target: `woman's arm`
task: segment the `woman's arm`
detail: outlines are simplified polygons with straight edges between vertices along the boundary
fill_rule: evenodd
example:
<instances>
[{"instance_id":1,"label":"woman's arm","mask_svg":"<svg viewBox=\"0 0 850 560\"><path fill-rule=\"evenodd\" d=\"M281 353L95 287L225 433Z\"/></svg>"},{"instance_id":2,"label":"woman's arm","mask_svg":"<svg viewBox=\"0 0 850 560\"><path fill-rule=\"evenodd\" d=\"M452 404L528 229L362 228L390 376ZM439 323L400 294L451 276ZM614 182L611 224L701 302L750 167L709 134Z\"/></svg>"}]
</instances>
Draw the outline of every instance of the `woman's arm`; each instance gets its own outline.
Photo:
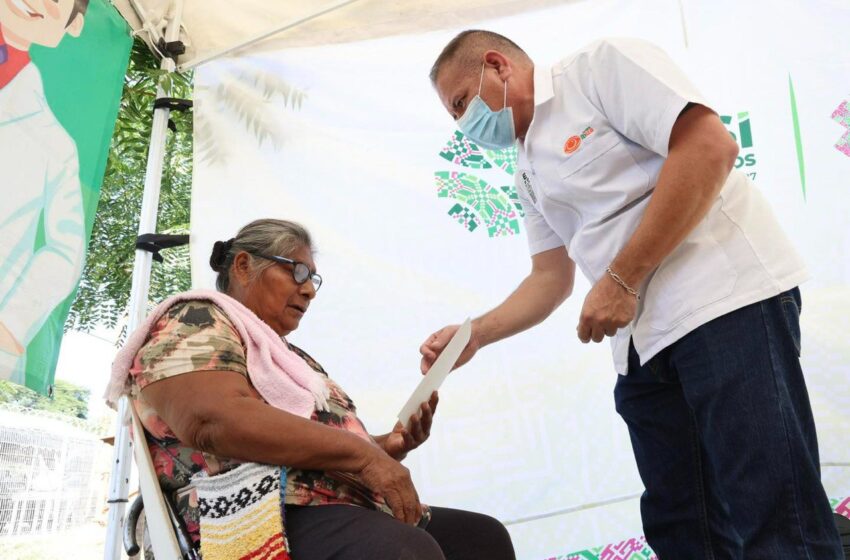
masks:
<instances>
[{"instance_id":1,"label":"woman's arm","mask_svg":"<svg viewBox=\"0 0 850 560\"><path fill-rule=\"evenodd\" d=\"M234 459L306 469L342 471L357 474L368 487L384 496L396 517L414 525L421 515L421 507L408 470L390 457L377 446L351 433L324 425L277 409L263 402L244 376L236 372L222 371L198 371L168 378L146 385L141 394L183 443L200 450Z\"/></svg>"}]
</instances>

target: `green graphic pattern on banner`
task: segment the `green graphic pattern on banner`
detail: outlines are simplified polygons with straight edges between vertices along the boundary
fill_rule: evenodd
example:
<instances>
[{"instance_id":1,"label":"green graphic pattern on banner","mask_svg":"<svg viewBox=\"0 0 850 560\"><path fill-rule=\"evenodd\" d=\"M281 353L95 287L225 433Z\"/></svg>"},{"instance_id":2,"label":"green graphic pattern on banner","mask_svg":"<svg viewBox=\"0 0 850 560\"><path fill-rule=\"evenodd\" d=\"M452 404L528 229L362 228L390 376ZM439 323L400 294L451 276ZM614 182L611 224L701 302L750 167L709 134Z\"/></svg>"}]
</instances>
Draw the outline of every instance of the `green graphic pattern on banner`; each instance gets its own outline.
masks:
<instances>
[{"instance_id":1,"label":"green graphic pattern on banner","mask_svg":"<svg viewBox=\"0 0 850 560\"><path fill-rule=\"evenodd\" d=\"M626 540L619 543L607 545L603 547L597 547L562 556L554 557L546 560L657 560L657 556L652 551L646 543L645 538L641 537Z\"/></svg>"},{"instance_id":2,"label":"green graphic pattern on banner","mask_svg":"<svg viewBox=\"0 0 850 560\"><path fill-rule=\"evenodd\" d=\"M489 237L518 234L520 231L517 212L510 199L505 193L473 175L465 173L443 171L434 173L438 189L438 197L455 199L473 212L475 220L466 219L469 213L465 212L461 213L457 208L459 204L452 208L448 213L457 219L470 231L474 231L478 224L483 222L487 227Z\"/></svg>"},{"instance_id":3,"label":"green graphic pattern on banner","mask_svg":"<svg viewBox=\"0 0 850 560\"><path fill-rule=\"evenodd\" d=\"M645 537L638 537L612 544L548 558L545 560L657 560L657 557L646 542ZM830 499L830 506L834 512L850 519L850 497L844 498Z\"/></svg>"},{"instance_id":4,"label":"green graphic pattern on banner","mask_svg":"<svg viewBox=\"0 0 850 560\"><path fill-rule=\"evenodd\" d=\"M518 234L520 230L520 219L524 214L514 186L506 185L497 188L473 173L453 171L437 171L434 176L438 190L438 197L452 199L456 202L447 213L469 232L475 231L480 225L485 224L489 238ZM503 150L482 150L474 143L467 139L461 131L456 131L439 154L443 159L464 168L478 170L500 169L512 178L516 167L517 156L515 148Z\"/></svg>"},{"instance_id":5,"label":"green graphic pattern on banner","mask_svg":"<svg viewBox=\"0 0 850 560\"><path fill-rule=\"evenodd\" d=\"M488 169L492 167L478 147L467 139L461 131L456 131L453 137L449 139L446 145L440 153L440 156L453 163L461 165L464 167L475 169Z\"/></svg>"},{"instance_id":6,"label":"green graphic pattern on banner","mask_svg":"<svg viewBox=\"0 0 850 560\"><path fill-rule=\"evenodd\" d=\"M15 12L0 11L2 28L26 39L31 62L20 68L0 90L0 133L15 134L16 142L3 145L11 147L0 156L4 194L9 180L14 186L14 197L7 196L7 207L0 210L4 230L0 245L0 267L3 279L0 296L0 379L9 379L43 393L50 392L67 314L74 297L93 222L117 113L132 40L126 23L107 0L91 0L86 10L67 21L74 2L57 1L58 16L52 13L36 21L20 21ZM5 219L15 214L15 224Z\"/></svg>"},{"instance_id":7,"label":"green graphic pattern on banner","mask_svg":"<svg viewBox=\"0 0 850 560\"><path fill-rule=\"evenodd\" d=\"M490 158L496 166L500 168L512 176L516 170L517 156L517 152L515 148L510 148L510 149L494 151L495 150L486 150L485 152L488 158Z\"/></svg>"},{"instance_id":8,"label":"green graphic pattern on banner","mask_svg":"<svg viewBox=\"0 0 850 560\"><path fill-rule=\"evenodd\" d=\"M720 115L720 119L739 146L739 152L735 162L734 167L748 175L752 180L756 180L757 176L756 165L757 161L755 152L751 120L748 112L737 112L736 118L731 115Z\"/></svg>"}]
</instances>

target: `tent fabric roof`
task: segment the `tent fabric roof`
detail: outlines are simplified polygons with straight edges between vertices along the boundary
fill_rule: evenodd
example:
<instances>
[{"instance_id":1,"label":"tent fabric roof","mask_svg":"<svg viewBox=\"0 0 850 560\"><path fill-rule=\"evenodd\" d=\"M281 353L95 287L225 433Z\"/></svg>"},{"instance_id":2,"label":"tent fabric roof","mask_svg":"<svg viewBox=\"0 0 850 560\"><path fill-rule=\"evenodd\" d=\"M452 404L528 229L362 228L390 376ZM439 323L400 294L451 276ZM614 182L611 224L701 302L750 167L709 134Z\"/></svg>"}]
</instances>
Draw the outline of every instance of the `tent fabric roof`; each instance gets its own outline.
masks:
<instances>
[{"instance_id":1,"label":"tent fabric roof","mask_svg":"<svg viewBox=\"0 0 850 560\"><path fill-rule=\"evenodd\" d=\"M273 2L262 0L184 0L181 37L187 48L187 52L178 59L179 67L185 69L207 61L232 49L268 34L273 34L256 43L255 50L279 49L358 41L395 35L422 33L472 24L476 22L544 8L577 0L426 0L309 0L280 0ZM175 5L175 0L112 0L114 4L136 33L145 28L164 34L165 23ZM145 15L146 26L139 12Z\"/></svg>"}]
</instances>

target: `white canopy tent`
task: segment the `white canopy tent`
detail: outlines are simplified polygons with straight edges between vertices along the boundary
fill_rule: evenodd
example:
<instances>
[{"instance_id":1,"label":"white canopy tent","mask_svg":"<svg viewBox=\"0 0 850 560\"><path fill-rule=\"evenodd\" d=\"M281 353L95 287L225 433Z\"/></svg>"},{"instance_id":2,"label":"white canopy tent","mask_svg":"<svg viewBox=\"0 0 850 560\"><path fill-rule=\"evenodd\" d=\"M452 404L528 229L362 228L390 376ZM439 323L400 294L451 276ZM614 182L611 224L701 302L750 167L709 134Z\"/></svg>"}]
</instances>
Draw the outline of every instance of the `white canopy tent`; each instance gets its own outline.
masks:
<instances>
[{"instance_id":1,"label":"white canopy tent","mask_svg":"<svg viewBox=\"0 0 850 560\"><path fill-rule=\"evenodd\" d=\"M220 59L230 56L247 59L239 61L263 70L264 62L282 51L288 51L292 59L285 59L288 65L276 68L300 69L296 60L305 55L303 66L316 66L318 75L326 65L314 62L331 59L311 58L321 46L352 43L436 32L441 32L466 26L474 27L485 21L509 17L511 23L526 16L542 18L549 10L574 9L572 13L590 11L602 3L622 10L622 19L635 18L636 12L665 12L663 20L654 23L669 36L675 35L675 42L687 47L691 36L691 44L713 44L718 30L727 24L723 14L741 13L740 22L757 15L756 1L751 6L730 8L734 2L719 2L713 9L685 0L660 0L625 9L627 2L578 0L538 0L522 1L500 0L471 0L459 3L440 0L424 0L420 2L394 2L370 0L318 0L307 3L286 1L267 3L249 0L236 3L219 0L113 0L115 4L137 33L157 52L161 50L161 41L182 41L186 50L173 61L164 58L163 68L172 71L190 70L218 59L223 66L229 63ZM796 161L789 142L771 144L772 136L782 136L786 131L785 123L768 123L781 109L785 118L787 99L785 89L773 88L769 99L749 96L738 98L721 110L740 119L748 113L742 111L761 106L763 112L754 114L753 120L758 123L759 175L767 176L766 185L779 175L796 178ZM720 53L697 51L691 73L702 64L708 75L712 61L739 62L744 69L727 68L721 75L724 82L716 87L755 92L765 75L751 70L755 67L749 60L750 52L734 46L734 41L726 41ZM116 443L116 470L112 479L110 523L106 558L120 558L118 537L123 519L130 446L126 431L121 427ZM153 233L156 228L156 212L162 156L162 149L168 115L168 109L158 109L154 123L140 233ZM141 321L147 299L147 280L150 269L150 254L139 250L134 273L130 329ZM816 188L808 205L801 208L795 217L789 214L783 216L790 229L803 226L816 215L825 224L832 224L821 212ZM158 518L165 532L167 528L167 514L153 501L145 503L150 525ZM828 128L819 140L806 140L822 148L820 158L832 154L834 139L832 129ZM166 538L153 539L157 558L179 557ZM788 207L799 202L799 191L793 190L788 193L772 193ZM146 499L155 487L156 481L142 473L142 492ZM351 44L351 60L361 60L364 54L379 53ZM550 29L547 33L540 33L541 41L548 40L547 47L552 48L554 36L568 34L564 31ZM610 31L587 24L577 35L595 36ZM847 10L840 0L820 0L820 6L834 5L835 10ZM203 67L196 77L210 70L205 79L215 78L215 63ZM126 403L122 407L120 426L124 426L129 418ZM785 87L785 65L774 74L782 78L782 83L770 84ZM841 434L846 421L831 426L834 434ZM607 502L601 501L576 506L588 509ZM834 270L836 260L825 261L821 266ZM838 306L835 296L820 307ZM627 33L632 33L636 24L620 26ZM815 273L823 279L832 278L818 268ZM798 4L800 0L783 0L783 6ZM137 449L137 462L143 461L144 450ZM314 98L316 110L323 105L317 94ZM553 497L560 507L573 504ZM572 35L576 35L577 20L571 20ZM823 105L818 111L832 111L833 105ZM700 27L693 23L701 16L706 23ZM315 81L331 90L334 83ZM830 467L846 467L843 459ZM752 36L757 40L767 37L763 32ZM617 496L611 503L635 496ZM711 98L724 97L716 88ZM410 42L425 41L423 37L411 37ZM648 26L643 32L652 37L653 30ZM761 56L757 65L762 66L768 58ZM312 126L316 121L309 121L305 115L305 126ZM505 30L513 30L512 24L504 23ZM193 241L198 239L193 222ZM836 372L845 371L844 366L836 366ZM842 291L848 282L839 280ZM831 417L838 418L842 415L836 410ZM631 458L625 454L623 460L631 464ZM842 325L828 318L827 324ZM576 390L586 390L588 386L577 386ZM693 18L686 24L685 13ZM775 58L791 58L783 51L783 56ZM765 17L764 29L770 27ZM531 41L531 48L541 49ZM555 530L556 525L548 525L549 530ZM733 121L733 126L741 126L738 121ZM811 306L806 312L811 318ZM522 518L523 523L534 518ZM813 160L809 153L810 169ZM828 122L824 127L835 126ZM564 513L568 508L554 513Z\"/></svg>"},{"instance_id":2,"label":"white canopy tent","mask_svg":"<svg viewBox=\"0 0 850 560\"><path fill-rule=\"evenodd\" d=\"M404 34L413 34L461 26L493 18L501 17L581 0L468 0L461 2L441 0L396 1L376 0L313 0L309 2L286 0L271 3L254 0L244 0L236 3L225 0L184 1L179 39L186 45L186 52L178 58L178 70L183 71L250 46L255 50L272 50L350 42ZM152 46L163 35L177 4L174 0L113 0L115 5L136 32L142 32Z\"/></svg>"}]
</instances>

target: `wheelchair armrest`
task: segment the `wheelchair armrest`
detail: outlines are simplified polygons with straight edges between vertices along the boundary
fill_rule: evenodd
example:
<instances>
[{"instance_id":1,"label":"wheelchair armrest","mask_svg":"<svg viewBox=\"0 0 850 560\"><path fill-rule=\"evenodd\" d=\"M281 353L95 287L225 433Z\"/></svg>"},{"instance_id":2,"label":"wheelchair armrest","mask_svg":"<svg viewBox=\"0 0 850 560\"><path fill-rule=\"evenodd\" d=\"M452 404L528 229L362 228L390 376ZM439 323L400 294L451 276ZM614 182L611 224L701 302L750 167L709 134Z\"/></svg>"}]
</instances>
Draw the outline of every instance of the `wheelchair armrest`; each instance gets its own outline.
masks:
<instances>
[{"instance_id":1,"label":"wheelchair armrest","mask_svg":"<svg viewBox=\"0 0 850 560\"><path fill-rule=\"evenodd\" d=\"M134 556L140 552L140 547L136 539L136 532L139 519L144 507L141 495L138 495L132 503L129 509L124 527L123 542L124 548L128 556Z\"/></svg>"},{"instance_id":2,"label":"wheelchair armrest","mask_svg":"<svg viewBox=\"0 0 850 560\"><path fill-rule=\"evenodd\" d=\"M128 556L134 556L140 552L140 546L136 538L138 522L145 505L140 494L130 506L124 528L123 542L125 550ZM170 499L165 496L165 501L171 523L176 536L182 557L187 560L200 560L200 556L195 549L190 536L182 520L176 512Z\"/></svg>"}]
</instances>

